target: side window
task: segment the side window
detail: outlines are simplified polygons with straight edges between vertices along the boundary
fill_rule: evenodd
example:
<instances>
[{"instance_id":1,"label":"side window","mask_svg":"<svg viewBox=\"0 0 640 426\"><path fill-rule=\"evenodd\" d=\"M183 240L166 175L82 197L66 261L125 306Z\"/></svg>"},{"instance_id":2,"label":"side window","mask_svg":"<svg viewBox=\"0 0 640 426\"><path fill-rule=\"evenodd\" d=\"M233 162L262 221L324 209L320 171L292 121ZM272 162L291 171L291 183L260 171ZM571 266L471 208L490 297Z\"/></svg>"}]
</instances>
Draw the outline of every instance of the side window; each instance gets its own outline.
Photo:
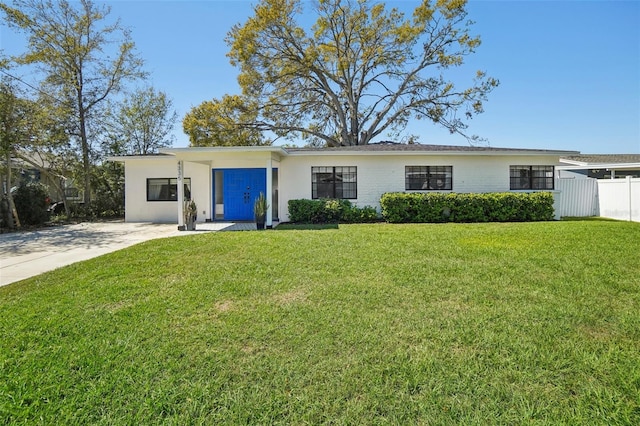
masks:
<instances>
[{"instance_id":1,"label":"side window","mask_svg":"<svg viewBox=\"0 0 640 426\"><path fill-rule=\"evenodd\" d=\"M177 178L147 178L147 201L177 201ZM190 200L191 198L191 182L190 178L183 179L184 189L184 195L185 199Z\"/></svg>"},{"instance_id":2,"label":"side window","mask_svg":"<svg viewBox=\"0 0 640 426\"><path fill-rule=\"evenodd\" d=\"M515 166L510 166L510 190L554 190L554 166L529 166L517 165Z\"/></svg>"},{"instance_id":3,"label":"side window","mask_svg":"<svg viewBox=\"0 0 640 426\"><path fill-rule=\"evenodd\" d=\"M338 166L334 167L312 167L312 199L324 198L353 199L357 199L357 167L353 166Z\"/></svg>"},{"instance_id":4,"label":"side window","mask_svg":"<svg viewBox=\"0 0 640 426\"><path fill-rule=\"evenodd\" d=\"M405 166L405 190L452 190L452 166Z\"/></svg>"}]
</instances>

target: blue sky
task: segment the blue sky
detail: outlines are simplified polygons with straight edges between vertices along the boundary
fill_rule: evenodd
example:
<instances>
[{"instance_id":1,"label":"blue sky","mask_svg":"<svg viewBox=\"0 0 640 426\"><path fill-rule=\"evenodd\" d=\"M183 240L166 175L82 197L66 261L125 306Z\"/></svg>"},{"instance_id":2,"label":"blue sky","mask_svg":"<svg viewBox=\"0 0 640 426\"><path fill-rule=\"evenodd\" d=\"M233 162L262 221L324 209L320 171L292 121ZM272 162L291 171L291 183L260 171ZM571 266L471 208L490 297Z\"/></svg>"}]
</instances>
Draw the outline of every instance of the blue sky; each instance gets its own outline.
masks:
<instances>
[{"instance_id":1,"label":"blue sky","mask_svg":"<svg viewBox=\"0 0 640 426\"><path fill-rule=\"evenodd\" d=\"M477 68L500 80L501 84L489 97L484 113L471 121L468 132L486 138L493 147L531 148L573 150L585 153L640 153L640 1L511 1L471 0L468 7L469 18L476 22L472 31L482 37L482 44L459 73L468 72L470 77ZM251 14L255 0L148 1L112 0L104 2L112 7L112 17L120 17L122 24L130 28L139 53L146 60L146 68L151 74L147 82L170 96L180 117L176 127L177 146L188 146L188 137L182 133L181 119L192 107L212 98L239 92L236 80L237 73L225 56L228 50L224 38L233 24L244 22ZM422 143L467 145L466 139L450 134L427 121L414 121L406 132L418 135ZM0 46L7 53L19 48L21 40L2 26L0 30ZM388 1L388 5L410 10L418 3L414 0Z\"/></svg>"}]
</instances>

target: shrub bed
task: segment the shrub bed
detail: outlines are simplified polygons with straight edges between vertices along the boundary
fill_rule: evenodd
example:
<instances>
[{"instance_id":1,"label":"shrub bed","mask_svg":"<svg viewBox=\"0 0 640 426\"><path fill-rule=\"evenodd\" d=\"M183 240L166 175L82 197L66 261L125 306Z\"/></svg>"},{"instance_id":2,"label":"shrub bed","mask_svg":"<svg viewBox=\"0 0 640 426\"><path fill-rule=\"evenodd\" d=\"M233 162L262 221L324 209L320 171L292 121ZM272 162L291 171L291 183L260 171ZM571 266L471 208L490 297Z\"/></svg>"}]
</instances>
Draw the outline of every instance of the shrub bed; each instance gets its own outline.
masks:
<instances>
[{"instance_id":1,"label":"shrub bed","mask_svg":"<svg viewBox=\"0 0 640 426\"><path fill-rule=\"evenodd\" d=\"M361 208L354 206L349 200L327 199L312 200L306 199L288 200L289 218L291 222L300 223L333 223L337 222L350 223L358 223L373 222L378 219L378 214L375 208L368 206Z\"/></svg>"},{"instance_id":2,"label":"shrub bed","mask_svg":"<svg viewBox=\"0 0 640 426\"><path fill-rule=\"evenodd\" d=\"M387 193L383 194L380 201L383 219L391 223L458 222L506 222L545 221L554 219L553 196L550 192L536 192L532 193Z\"/></svg>"}]
</instances>

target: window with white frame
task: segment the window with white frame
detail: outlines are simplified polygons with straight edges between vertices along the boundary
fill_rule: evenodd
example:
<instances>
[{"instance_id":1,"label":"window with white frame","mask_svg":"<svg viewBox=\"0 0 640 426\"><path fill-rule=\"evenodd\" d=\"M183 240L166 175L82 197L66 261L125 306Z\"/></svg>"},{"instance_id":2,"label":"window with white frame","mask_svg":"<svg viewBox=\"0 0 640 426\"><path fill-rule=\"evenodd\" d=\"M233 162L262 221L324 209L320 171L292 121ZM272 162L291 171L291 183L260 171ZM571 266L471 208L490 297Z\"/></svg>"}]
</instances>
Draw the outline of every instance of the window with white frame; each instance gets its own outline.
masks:
<instances>
[{"instance_id":1,"label":"window with white frame","mask_svg":"<svg viewBox=\"0 0 640 426\"><path fill-rule=\"evenodd\" d=\"M353 166L333 166L329 167L312 167L312 199L324 198L347 199L357 199L357 167Z\"/></svg>"},{"instance_id":2,"label":"window with white frame","mask_svg":"<svg viewBox=\"0 0 640 426\"><path fill-rule=\"evenodd\" d=\"M147 178L147 201L177 201L177 178ZM184 196L185 200L191 200L191 182L190 178L183 179L184 189Z\"/></svg>"},{"instance_id":3,"label":"window with white frame","mask_svg":"<svg viewBox=\"0 0 640 426\"><path fill-rule=\"evenodd\" d=\"M452 166L405 166L405 190L452 190Z\"/></svg>"},{"instance_id":4,"label":"window with white frame","mask_svg":"<svg viewBox=\"0 0 640 426\"><path fill-rule=\"evenodd\" d=\"M539 166L517 165L512 165L510 168L510 190L554 190L554 166Z\"/></svg>"}]
</instances>

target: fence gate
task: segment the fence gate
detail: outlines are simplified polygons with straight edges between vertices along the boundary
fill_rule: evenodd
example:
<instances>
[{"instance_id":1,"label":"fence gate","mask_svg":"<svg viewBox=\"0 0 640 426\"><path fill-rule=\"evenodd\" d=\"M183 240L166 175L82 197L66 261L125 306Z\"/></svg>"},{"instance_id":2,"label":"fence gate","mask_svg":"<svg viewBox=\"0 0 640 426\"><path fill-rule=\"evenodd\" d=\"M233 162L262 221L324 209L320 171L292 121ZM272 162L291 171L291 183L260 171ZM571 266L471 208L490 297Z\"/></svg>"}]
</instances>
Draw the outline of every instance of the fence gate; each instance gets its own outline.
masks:
<instances>
[{"instance_id":1,"label":"fence gate","mask_svg":"<svg viewBox=\"0 0 640 426\"><path fill-rule=\"evenodd\" d=\"M578 217L599 216L598 191L598 187L597 180L592 178L559 178L556 182L556 190L560 192L556 196L555 208L557 217L571 216Z\"/></svg>"}]
</instances>

